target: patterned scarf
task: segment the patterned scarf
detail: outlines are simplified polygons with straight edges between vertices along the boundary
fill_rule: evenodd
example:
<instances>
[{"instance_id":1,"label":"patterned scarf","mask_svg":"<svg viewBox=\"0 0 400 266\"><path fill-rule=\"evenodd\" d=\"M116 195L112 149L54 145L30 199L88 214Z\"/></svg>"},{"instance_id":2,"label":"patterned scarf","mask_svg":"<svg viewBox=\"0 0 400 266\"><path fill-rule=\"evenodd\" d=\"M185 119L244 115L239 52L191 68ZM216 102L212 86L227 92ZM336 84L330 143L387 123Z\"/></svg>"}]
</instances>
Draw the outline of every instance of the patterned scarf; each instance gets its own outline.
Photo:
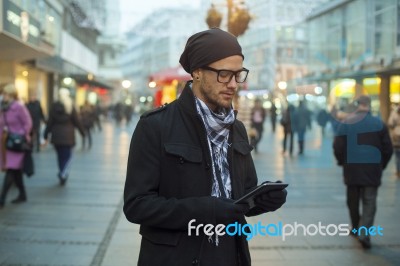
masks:
<instances>
[{"instance_id":1,"label":"patterned scarf","mask_svg":"<svg viewBox=\"0 0 400 266\"><path fill-rule=\"evenodd\" d=\"M212 196L219 197L231 198L231 183L228 160L228 146L229 128L234 122L235 118L233 109L225 109L219 114L216 113L210 110L205 103L196 97L195 96L197 110L204 123L207 132L208 142L212 157L212 165L214 178L212 188Z\"/></svg>"}]
</instances>

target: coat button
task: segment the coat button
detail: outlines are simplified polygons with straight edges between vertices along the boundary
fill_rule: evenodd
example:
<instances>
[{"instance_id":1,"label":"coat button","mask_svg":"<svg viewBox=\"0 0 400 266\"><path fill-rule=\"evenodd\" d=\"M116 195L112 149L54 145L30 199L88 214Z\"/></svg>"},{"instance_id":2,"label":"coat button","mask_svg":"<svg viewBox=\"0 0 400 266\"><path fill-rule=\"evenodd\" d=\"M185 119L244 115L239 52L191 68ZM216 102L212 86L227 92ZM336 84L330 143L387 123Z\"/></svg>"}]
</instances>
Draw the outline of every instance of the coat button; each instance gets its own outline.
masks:
<instances>
[{"instance_id":1,"label":"coat button","mask_svg":"<svg viewBox=\"0 0 400 266\"><path fill-rule=\"evenodd\" d=\"M180 157L179 160L180 164L183 164L184 162L184 161L183 157Z\"/></svg>"},{"instance_id":2,"label":"coat button","mask_svg":"<svg viewBox=\"0 0 400 266\"><path fill-rule=\"evenodd\" d=\"M195 258L194 260L193 258L192 265L199 265L199 261Z\"/></svg>"},{"instance_id":3,"label":"coat button","mask_svg":"<svg viewBox=\"0 0 400 266\"><path fill-rule=\"evenodd\" d=\"M208 162L205 167L206 170L209 170L210 168L210 164Z\"/></svg>"}]
</instances>

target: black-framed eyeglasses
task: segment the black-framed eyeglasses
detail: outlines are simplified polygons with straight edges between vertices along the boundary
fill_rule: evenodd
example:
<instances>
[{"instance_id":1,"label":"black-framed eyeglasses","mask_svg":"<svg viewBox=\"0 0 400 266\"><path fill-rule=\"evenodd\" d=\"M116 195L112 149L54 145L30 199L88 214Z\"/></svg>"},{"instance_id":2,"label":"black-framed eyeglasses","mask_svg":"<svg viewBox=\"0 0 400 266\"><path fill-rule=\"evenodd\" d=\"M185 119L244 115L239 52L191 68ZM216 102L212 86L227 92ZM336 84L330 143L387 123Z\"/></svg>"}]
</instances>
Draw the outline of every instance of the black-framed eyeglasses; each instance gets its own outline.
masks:
<instances>
[{"instance_id":1,"label":"black-framed eyeglasses","mask_svg":"<svg viewBox=\"0 0 400 266\"><path fill-rule=\"evenodd\" d=\"M203 69L215 72L217 73L217 81L221 83L229 83L232 79L233 76L235 76L235 80L237 83L241 83L245 82L246 79L249 71L248 69L244 68L238 71L234 71L222 69L217 69L207 66L205 66L201 68Z\"/></svg>"}]
</instances>

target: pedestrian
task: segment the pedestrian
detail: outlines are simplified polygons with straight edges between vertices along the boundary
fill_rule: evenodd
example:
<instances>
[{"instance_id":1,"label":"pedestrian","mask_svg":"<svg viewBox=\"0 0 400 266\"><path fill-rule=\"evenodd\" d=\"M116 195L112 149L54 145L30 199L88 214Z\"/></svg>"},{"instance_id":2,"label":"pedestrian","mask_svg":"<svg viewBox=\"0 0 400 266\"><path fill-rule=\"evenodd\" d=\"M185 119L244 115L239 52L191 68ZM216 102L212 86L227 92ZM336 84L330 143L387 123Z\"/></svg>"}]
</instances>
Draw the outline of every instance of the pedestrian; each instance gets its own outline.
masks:
<instances>
[{"instance_id":1,"label":"pedestrian","mask_svg":"<svg viewBox=\"0 0 400 266\"><path fill-rule=\"evenodd\" d=\"M325 128L330 119L329 114L325 109L321 109L317 114L317 119L316 117L317 122L321 129L321 136L324 137L325 135Z\"/></svg>"},{"instance_id":2,"label":"pedestrian","mask_svg":"<svg viewBox=\"0 0 400 266\"><path fill-rule=\"evenodd\" d=\"M253 146L256 153L258 152L258 145L261 140L264 128L264 123L266 116L266 112L264 108L260 99L256 99L254 102L254 105L251 111L251 127L255 129L256 133L251 139L251 145Z\"/></svg>"},{"instance_id":3,"label":"pedestrian","mask_svg":"<svg viewBox=\"0 0 400 266\"><path fill-rule=\"evenodd\" d=\"M124 109L123 103L119 102L115 104L113 112L114 112L114 118L117 125L118 126L120 126L122 121L124 117L124 113L123 109Z\"/></svg>"},{"instance_id":4,"label":"pedestrian","mask_svg":"<svg viewBox=\"0 0 400 266\"><path fill-rule=\"evenodd\" d=\"M292 125L292 121L291 117L293 116L295 109L295 107L291 104L290 103L284 112L283 111L282 117L280 121L281 126L282 125L284 133L283 144L283 154L285 154L287 150L287 142L289 142L289 155L292 156L293 152L293 138L294 140Z\"/></svg>"},{"instance_id":5,"label":"pedestrian","mask_svg":"<svg viewBox=\"0 0 400 266\"><path fill-rule=\"evenodd\" d=\"M95 120L95 124L100 132L101 130L102 132L102 122L103 108L101 107L99 101L94 107L94 114Z\"/></svg>"},{"instance_id":6,"label":"pedestrian","mask_svg":"<svg viewBox=\"0 0 400 266\"><path fill-rule=\"evenodd\" d=\"M396 160L396 174L399 179L400 177L400 108L399 106L395 106L392 110L389 116L388 123L388 125L391 130L390 130L393 147Z\"/></svg>"},{"instance_id":7,"label":"pedestrian","mask_svg":"<svg viewBox=\"0 0 400 266\"><path fill-rule=\"evenodd\" d=\"M1 106L0 123L0 128L5 129L0 131L0 139L5 140L7 135L14 133L24 136L27 143L31 142L30 134L32 127L32 121L29 113L26 107L22 103L18 101L18 95L16 87L12 84L6 84L2 90L2 95L3 97ZM26 202L27 200L26 190L24 185L23 172L25 152L21 151L13 151L2 147L1 152L1 169L6 172L0 197L0 209L5 205L7 193L12 184L14 183L18 189L19 194L15 199L10 202L15 203L19 203ZM1 145L6 145L3 141Z\"/></svg>"},{"instance_id":8,"label":"pedestrian","mask_svg":"<svg viewBox=\"0 0 400 266\"><path fill-rule=\"evenodd\" d=\"M84 130L84 135L85 135L82 139L82 149L86 149L86 142L87 144L87 148L90 149L92 145L92 136L91 132L93 127L95 123L96 117L95 111L92 105L87 101L85 101L83 105L80 107L79 118L80 116L80 121Z\"/></svg>"},{"instance_id":9,"label":"pedestrian","mask_svg":"<svg viewBox=\"0 0 400 266\"><path fill-rule=\"evenodd\" d=\"M83 139L84 136L84 130L80 122L68 89L62 87L59 91L59 100L53 103L50 109L47 125L44 133L45 145L47 145L49 134L52 136L50 141L53 145L56 151L59 171L58 176L61 186L65 185L69 175L72 154L72 150L75 145L75 128L78 129Z\"/></svg>"},{"instance_id":10,"label":"pedestrian","mask_svg":"<svg viewBox=\"0 0 400 266\"><path fill-rule=\"evenodd\" d=\"M46 123L46 120L40 103L37 99L37 97L34 93L29 96L29 100L26 106L30 113L33 125L32 128L32 139L33 149L36 149L36 153L40 151L41 141L40 142L41 137L40 130L41 122Z\"/></svg>"},{"instance_id":11,"label":"pedestrian","mask_svg":"<svg viewBox=\"0 0 400 266\"><path fill-rule=\"evenodd\" d=\"M355 104L356 110L352 113L347 115L338 128L337 135L334 140L333 147L335 156L339 165L343 167L344 182L347 187L347 204L353 229L352 232L354 236L357 236L363 248L367 249L371 248L371 243L370 236L364 229L360 229L360 227L366 228L367 230L373 226L377 205L376 205L378 188L381 184L382 171L386 168L393 152L392 146L388 130L386 126L379 118L372 116L370 112L371 106L371 99L365 95L361 95L356 99ZM360 212L360 203L361 201L362 207Z\"/></svg>"},{"instance_id":12,"label":"pedestrian","mask_svg":"<svg viewBox=\"0 0 400 266\"><path fill-rule=\"evenodd\" d=\"M299 151L299 155L301 155L304 153L305 139L306 130L311 128L311 113L307 108L304 101L299 101L299 105L295 111L291 121L291 126L293 126L295 131L297 135L298 145Z\"/></svg>"},{"instance_id":13,"label":"pedestrian","mask_svg":"<svg viewBox=\"0 0 400 266\"><path fill-rule=\"evenodd\" d=\"M277 112L277 108L274 102L275 101L271 101L271 106L269 112L270 120L271 122L272 132L275 133L276 127Z\"/></svg>"},{"instance_id":14,"label":"pedestrian","mask_svg":"<svg viewBox=\"0 0 400 266\"><path fill-rule=\"evenodd\" d=\"M191 265L247 266L251 264L249 250L245 235L227 236L205 235L202 230L196 235L188 235L188 222L193 221L198 224L216 224L246 223L244 216L256 215L280 208L286 199L286 190L275 191L258 196L255 200L256 206L249 210L248 204L234 204L233 202L257 185L257 177L251 153L251 148L243 123L237 120L232 104L239 83L245 82L248 72L243 66L243 56L241 46L233 35L217 28L213 28L195 34L189 38L180 59L181 66L194 77L186 85L178 99L171 103L142 115L134 131L130 146L124 195L124 212L128 221L141 224L140 231L142 238L138 265L172 265L176 266Z\"/></svg>"}]
</instances>

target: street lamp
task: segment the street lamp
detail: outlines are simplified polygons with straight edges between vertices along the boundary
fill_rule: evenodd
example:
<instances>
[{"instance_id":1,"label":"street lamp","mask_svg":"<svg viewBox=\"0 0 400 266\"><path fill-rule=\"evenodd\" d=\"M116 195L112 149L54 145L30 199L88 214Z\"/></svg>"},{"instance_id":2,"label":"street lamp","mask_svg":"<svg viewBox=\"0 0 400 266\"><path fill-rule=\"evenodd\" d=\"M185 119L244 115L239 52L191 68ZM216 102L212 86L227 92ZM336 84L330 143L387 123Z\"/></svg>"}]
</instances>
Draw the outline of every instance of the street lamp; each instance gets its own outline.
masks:
<instances>
[{"instance_id":1,"label":"street lamp","mask_svg":"<svg viewBox=\"0 0 400 266\"><path fill-rule=\"evenodd\" d=\"M122 87L125 89L129 89L130 88L132 84L130 80L123 80L121 83Z\"/></svg>"},{"instance_id":2,"label":"street lamp","mask_svg":"<svg viewBox=\"0 0 400 266\"><path fill-rule=\"evenodd\" d=\"M281 82L278 82L278 88L283 91L286 90L287 86L287 82L283 81L279 81Z\"/></svg>"},{"instance_id":3,"label":"street lamp","mask_svg":"<svg viewBox=\"0 0 400 266\"><path fill-rule=\"evenodd\" d=\"M240 1L239 3L234 3L234 0L226 0L226 6L228 9L227 15L228 27L228 31L237 37L244 34L248 27L248 25L251 20L251 16L248 10L244 5L244 1ZM208 11L206 22L210 28L216 27L220 27L222 19L222 14L216 9L216 5L212 4L210 9Z\"/></svg>"}]
</instances>

